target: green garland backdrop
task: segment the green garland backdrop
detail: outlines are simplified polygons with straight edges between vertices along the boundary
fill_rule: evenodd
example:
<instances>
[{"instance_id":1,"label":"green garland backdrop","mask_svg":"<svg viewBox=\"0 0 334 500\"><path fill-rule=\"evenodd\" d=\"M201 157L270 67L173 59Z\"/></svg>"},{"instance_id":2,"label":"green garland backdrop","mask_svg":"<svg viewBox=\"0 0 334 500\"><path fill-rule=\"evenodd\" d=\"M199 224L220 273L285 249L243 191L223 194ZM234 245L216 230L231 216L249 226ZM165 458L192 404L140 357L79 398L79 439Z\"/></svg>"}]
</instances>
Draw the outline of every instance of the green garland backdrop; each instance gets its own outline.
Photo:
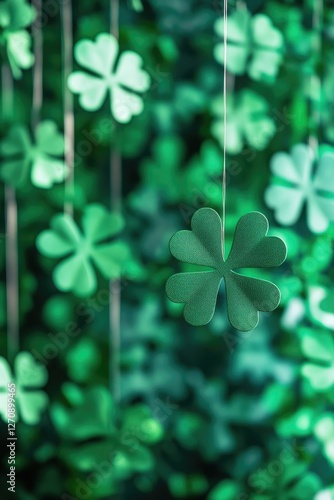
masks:
<instances>
[{"instance_id":1,"label":"green garland backdrop","mask_svg":"<svg viewBox=\"0 0 334 500\"><path fill-rule=\"evenodd\" d=\"M223 76L224 1L218 0L97 0L0 0L1 111L0 160L2 219L0 246L1 281L0 286L0 400L2 467L1 498L10 499L7 397L9 383L16 382L16 496L21 500L149 499L168 498L223 500L334 500L334 265L334 3L311 0L228 0L227 61L227 183L225 243L229 250L239 218L252 211L262 211L270 221L270 236L280 236L288 246L287 260L280 268L252 270L251 276L270 279L281 289L281 305L273 313L261 313L257 328L243 334L228 323L224 286L220 287L215 314L207 326L193 327L183 319L183 305L168 301L164 284L173 273L196 270L193 265L179 262L169 252L169 240L178 230L189 229L192 216L199 208L210 207L222 214L222 182L224 127Z\"/></svg>"}]
</instances>

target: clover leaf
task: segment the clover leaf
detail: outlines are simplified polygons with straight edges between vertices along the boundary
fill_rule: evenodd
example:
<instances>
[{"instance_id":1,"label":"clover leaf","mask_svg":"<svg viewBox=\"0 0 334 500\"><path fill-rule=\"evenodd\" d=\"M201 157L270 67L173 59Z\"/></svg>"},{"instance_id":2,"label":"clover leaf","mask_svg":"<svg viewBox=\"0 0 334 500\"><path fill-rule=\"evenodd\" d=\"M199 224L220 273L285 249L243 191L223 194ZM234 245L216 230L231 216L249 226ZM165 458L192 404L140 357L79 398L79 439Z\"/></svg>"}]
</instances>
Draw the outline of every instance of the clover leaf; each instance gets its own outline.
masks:
<instances>
[{"instance_id":1,"label":"clover leaf","mask_svg":"<svg viewBox=\"0 0 334 500\"><path fill-rule=\"evenodd\" d=\"M275 153L270 164L274 178L265 193L265 200L268 206L274 210L276 219L280 224L288 226L296 224L300 217L305 203L307 208L307 223L310 230L314 233L322 233L328 229L330 222L334 220L334 154L330 152L324 152L317 163L311 147L305 144L297 144L291 148L290 155L284 152Z\"/></svg>"},{"instance_id":2,"label":"clover leaf","mask_svg":"<svg viewBox=\"0 0 334 500\"><path fill-rule=\"evenodd\" d=\"M150 409L142 404L135 405L122 411L121 427L117 428L116 424L114 404L107 388L100 386L95 386L82 390L71 384L64 384L63 391L70 403L70 407L57 403L51 407L51 417L57 431L64 441L60 453L64 461L77 470L88 471L95 471L96 459L99 458L99 462L106 461L112 471L112 479L116 481L133 473L145 472L151 469L154 463L154 458L149 447L162 439L163 431L161 424L154 418ZM110 483L111 477L108 475L103 477L106 482ZM69 425L71 421L76 425Z\"/></svg>"},{"instance_id":3,"label":"clover leaf","mask_svg":"<svg viewBox=\"0 0 334 500\"><path fill-rule=\"evenodd\" d=\"M315 427L314 432L316 436L323 446L325 454L330 462L334 465L334 417L329 413L324 413L319 419ZM327 497L330 498L330 496Z\"/></svg>"},{"instance_id":4,"label":"clover leaf","mask_svg":"<svg viewBox=\"0 0 334 500\"><path fill-rule=\"evenodd\" d=\"M281 32L273 26L271 19L267 16L262 14L258 14L252 17L250 13L245 9L235 11L228 17L227 24L227 58L226 62L227 70L232 73L237 75L241 75L245 73L247 69L250 77L255 80L262 81L273 82L278 74L279 66L283 59L283 51L284 41ZM214 55L217 61L222 64L224 63L224 43L218 43L215 48ZM224 19L218 19L215 24L215 31L219 36L224 37Z\"/></svg>"},{"instance_id":5,"label":"clover leaf","mask_svg":"<svg viewBox=\"0 0 334 500\"><path fill-rule=\"evenodd\" d=\"M334 386L334 342L331 334L325 330L316 330L303 327L298 330L301 341L301 350L306 359L302 366L301 372L303 376L309 383L316 392L324 392Z\"/></svg>"},{"instance_id":6,"label":"clover leaf","mask_svg":"<svg viewBox=\"0 0 334 500\"><path fill-rule=\"evenodd\" d=\"M15 377L11 373L10 366L5 358L0 357L0 377L1 381L0 392L0 416L7 422L8 417L7 412L7 405L8 383L16 383L16 393L15 397L16 405L16 419L19 414L22 420L27 424L34 425L40 422L42 413L46 408L48 404L48 395L40 389L46 384L48 377L46 368L41 364L36 362L32 354L28 352L21 352L15 357L14 368Z\"/></svg>"},{"instance_id":7,"label":"clover leaf","mask_svg":"<svg viewBox=\"0 0 334 500\"><path fill-rule=\"evenodd\" d=\"M65 258L62 262L57 265L53 273L53 279L57 288L62 291L71 291L79 297L87 297L96 291L97 281L92 262L106 279L119 278L123 265L130 259L130 252L128 246L121 242L109 242L108 240L122 230L124 223L121 215L114 213L109 213L102 205L93 204L86 207L82 220L83 233L68 214L56 214L51 221L51 229L43 231L38 237L36 243L38 250L44 255L51 258Z\"/></svg>"},{"instance_id":8,"label":"clover leaf","mask_svg":"<svg viewBox=\"0 0 334 500\"><path fill-rule=\"evenodd\" d=\"M134 115L139 115L143 110L143 99L138 94L147 91L150 85L150 77L148 73L141 69L142 63L142 57L131 51L126 51L121 54L116 65L119 49L118 40L113 36L106 33L101 33L97 37L95 42L84 39L76 44L74 54L77 62L91 73L80 71L72 73L68 80L68 85L71 91L80 95L79 100L80 104L85 110L92 111L98 110L103 104L109 91L111 100L111 112L116 121L120 123L128 123Z\"/></svg>"},{"instance_id":9,"label":"clover leaf","mask_svg":"<svg viewBox=\"0 0 334 500\"><path fill-rule=\"evenodd\" d=\"M6 48L8 60L14 77L18 79L23 75L21 69L28 69L34 64L34 56L31 52L31 36L24 28L28 27L34 20L36 16L35 8L24 0L6 0L0 3L0 45Z\"/></svg>"},{"instance_id":10,"label":"clover leaf","mask_svg":"<svg viewBox=\"0 0 334 500\"><path fill-rule=\"evenodd\" d=\"M190 272L173 275L167 282L166 291L169 298L174 302L185 303L184 314L186 321L195 326L204 325L210 321L214 313L218 291L223 278L225 282L228 317L233 327L242 331L247 331L256 327L259 320L259 311L273 311L278 305L280 301L280 293L278 288L271 282L244 276L234 271L243 268L273 267L281 265L285 260L287 251L283 240L277 237L267 237L269 225L267 219L263 214L256 212L249 213L240 219L237 225L231 250L228 259L224 261L222 239L222 223L218 213L209 208L204 208L197 211L193 217L191 222L192 231L180 231L173 236L170 245L171 252L178 260L212 268L212 271Z\"/></svg>"},{"instance_id":11,"label":"clover leaf","mask_svg":"<svg viewBox=\"0 0 334 500\"><path fill-rule=\"evenodd\" d=\"M229 95L227 101L227 117L228 115L227 128L226 146L228 154L238 154L242 150L245 143L257 150L263 150L268 144L275 133L276 129L275 121L269 114L269 105L266 100L256 93L251 90L245 89L235 96ZM224 109L223 98L218 98L213 105L213 112L216 118L213 123L211 128L212 134L223 147L224 141Z\"/></svg>"},{"instance_id":12,"label":"clover leaf","mask_svg":"<svg viewBox=\"0 0 334 500\"><path fill-rule=\"evenodd\" d=\"M0 153L4 159L1 171L2 178L9 184L17 188L25 185L30 172L30 180L34 186L45 189L50 188L55 183L62 182L66 176L68 170L62 158L64 154L64 142L63 135L58 132L55 122L50 121L44 121L39 124L36 129L34 142L32 142L28 131L26 127L21 125L14 125L0 145Z\"/></svg>"}]
</instances>

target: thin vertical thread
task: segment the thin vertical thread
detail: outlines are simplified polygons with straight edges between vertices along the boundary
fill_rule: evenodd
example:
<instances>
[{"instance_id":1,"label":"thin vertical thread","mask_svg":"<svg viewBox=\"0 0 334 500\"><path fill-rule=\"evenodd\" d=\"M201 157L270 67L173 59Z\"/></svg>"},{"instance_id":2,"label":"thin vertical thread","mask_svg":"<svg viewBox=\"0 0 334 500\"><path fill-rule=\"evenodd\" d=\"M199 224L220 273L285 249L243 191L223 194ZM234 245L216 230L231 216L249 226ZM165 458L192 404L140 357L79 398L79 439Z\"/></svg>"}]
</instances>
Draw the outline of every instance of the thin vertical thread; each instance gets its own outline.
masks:
<instances>
[{"instance_id":1,"label":"thin vertical thread","mask_svg":"<svg viewBox=\"0 0 334 500\"><path fill-rule=\"evenodd\" d=\"M321 121L321 105L322 107L321 98L322 100L321 89L322 84L320 76L317 73L315 67L315 72L313 72L310 78L310 82L311 108L310 112L311 116L309 131L309 144L313 151L316 157L318 157L318 147L319 143L317 134ZM314 31L313 50L313 54L316 61L322 50L322 36L323 14L323 0L315 0L312 23L312 27Z\"/></svg>"},{"instance_id":2,"label":"thin vertical thread","mask_svg":"<svg viewBox=\"0 0 334 500\"><path fill-rule=\"evenodd\" d=\"M224 83L223 81L224 89L224 130L223 153L223 164L222 187L222 203L223 207L222 220L222 228L223 248L223 252L225 252L225 230L226 208L226 148L227 126L227 0L224 0Z\"/></svg>"},{"instance_id":3,"label":"thin vertical thread","mask_svg":"<svg viewBox=\"0 0 334 500\"><path fill-rule=\"evenodd\" d=\"M34 49L35 63L33 69L33 95L32 118L32 128L35 129L40 121L40 117L43 101L43 32L41 27L42 11L42 0L32 0L32 3L36 10L37 14L35 22L32 29L33 29Z\"/></svg>"},{"instance_id":4,"label":"thin vertical thread","mask_svg":"<svg viewBox=\"0 0 334 500\"><path fill-rule=\"evenodd\" d=\"M5 187L5 214L6 232L5 239L6 261L6 274L7 328L7 346L8 360L13 361L20 348L19 335L19 290L18 251L18 234L16 194L14 189L7 184ZM11 119L13 114L14 96L12 75L8 65L2 65L2 102L3 118Z\"/></svg>"},{"instance_id":5,"label":"thin vertical thread","mask_svg":"<svg viewBox=\"0 0 334 500\"><path fill-rule=\"evenodd\" d=\"M117 280L111 280L110 285L109 320L109 385L115 402L118 403L120 399L121 388L120 387L120 360L121 338L121 283ZM116 212L121 212L122 177L122 163L121 156L115 144L110 153L110 185L111 209ZM111 0L110 5L110 32L115 38L119 39L119 0Z\"/></svg>"},{"instance_id":6,"label":"thin vertical thread","mask_svg":"<svg viewBox=\"0 0 334 500\"><path fill-rule=\"evenodd\" d=\"M64 123L65 155L65 162L69 170L65 183L65 196L64 211L73 218L73 204L75 183L74 162L74 151L75 137L74 122L73 97L67 85L67 80L73 69L73 64L72 53L73 49L72 6L71 0L65 2L61 2L62 32L63 77L63 89Z\"/></svg>"}]
</instances>

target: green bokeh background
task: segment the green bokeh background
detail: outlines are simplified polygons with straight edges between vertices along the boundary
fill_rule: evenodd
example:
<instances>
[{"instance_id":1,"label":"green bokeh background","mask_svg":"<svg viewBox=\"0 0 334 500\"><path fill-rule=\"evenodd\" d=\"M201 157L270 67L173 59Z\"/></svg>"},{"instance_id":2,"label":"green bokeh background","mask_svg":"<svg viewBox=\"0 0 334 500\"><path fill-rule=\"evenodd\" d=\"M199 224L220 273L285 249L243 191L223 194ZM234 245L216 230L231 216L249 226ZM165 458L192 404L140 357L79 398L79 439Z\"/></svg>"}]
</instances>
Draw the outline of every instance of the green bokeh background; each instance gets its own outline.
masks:
<instances>
[{"instance_id":1,"label":"green bokeh background","mask_svg":"<svg viewBox=\"0 0 334 500\"><path fill-rule=\"evenodd\" d=\"M96 113L81 109L75 96L75 179L74 218L78 226L89 203L110 207L110 151L118 149L122 158L122 214L126 225L116 238L130 250L126 270L121 278L121 401L113 401L108 383L108 340L109 332L108 281L98 271L96 292L85 298L57 289L51 276L56 262L36 251L36 237L49 228L52 217L62 213L65 193L63 182L44 190L31 183L29 177L17 188L20 310L20 350L32 353L47 369L48 379L44 387L44 369L31 367L15 379L25 395L17 398L30 417L36 413L36 388L49 396L46 407L31 424L19 413L17 425L17 496L20 500L85 499L142 499L175 498L221 500L329 500L334 498L334 350L333 221L321 235L310 230L305 207L297 221L289 226L280 225L265 201L265 192L273 181L269 165L273 156L313 137L321 145L320 154L334 148L334 3L328 0L318 23L313 16L323 9L310 0L228 2L230 17L247 8L251 16L265 14L281 34L282 42L270 49L271 34L258 35L256 44L249 30L240 50L251 51L240 74L228 72L226 245L229 249L238 218L252 210L264 212L270 222L270 234L281 236L289 246L286 264L272 271L252 270L250 275L269 278L281 288L282 302L274 313L261 315L259 326L249 333L236 332L227 322L224 289L219 293L215 317L206 327L192 327L183 320L182 305L170 303L165 294L165 281L175 272L194 269L173 259L168 250L169 239L177 230L189 228L192 214L205 205L222 213L222 123L223 67L215 49L222 41L216 22L223 16L223 2L208 0L150 0L120 1L120 50L133 50L143 58L145 70L151 75L151 87L144 95L144 111L129 122L106 131L105 124L111 117L107 101ZM44 77L42 120L53 120L63 132L63 107L60 2L43 1ZM74 42L109 31L109 2L82 0L73 2ZM14 83L14 108L12 116L1 114L1 143L12 125L31 127L33 72L28 67ZM1 274L0 295L1 355L7 359L6 318L6 262L4 239L0 240ZM7 475L6 374L0 382L2 477ZM5 4L0 2L1 65L7 65ZM256 54L261 64L269 44L269 58L260 77L249 69ZM4 480L0 486L2 499L11 498ZM6 156L2 152L0 169L6 181ZM13 9L22 9L22 1L7 0ZM4 183L0 193L4 207Z\"/></svg>"}]
</instances>

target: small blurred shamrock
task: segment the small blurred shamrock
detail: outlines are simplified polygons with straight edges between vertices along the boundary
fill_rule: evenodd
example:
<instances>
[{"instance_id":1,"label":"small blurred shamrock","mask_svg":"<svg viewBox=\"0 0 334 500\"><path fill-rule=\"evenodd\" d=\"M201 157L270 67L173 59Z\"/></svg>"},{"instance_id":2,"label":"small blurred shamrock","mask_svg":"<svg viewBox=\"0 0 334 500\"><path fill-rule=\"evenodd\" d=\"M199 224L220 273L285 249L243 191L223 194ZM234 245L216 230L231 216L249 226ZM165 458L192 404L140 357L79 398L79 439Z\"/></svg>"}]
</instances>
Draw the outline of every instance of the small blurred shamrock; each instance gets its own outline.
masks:
<instances>
[{"instance_id":1,"label":"small blurred shamrock","mask_svg":"<svg viewBox=\"0 0 334 500\"><path fill-rule=\"evenodd\" d=\"M46 368L41 364L36 362L32 354L28 352L21 352L15 357L14 368L15 376L12 376L9 364L5 358L0 357L0 377L1 381L0 394L0 416L7 422L8 417L7 412L7 406L8 384L15 383L15 400L17 405L16 412L16 419L19 414L23 422L30 425L34 425L40 422L42 414L47 407L49 400L47 394L41 389L46 383L48 379L48 374Z\"/></svg>"},{"instance_id":2,"label":"small blurred shamrock","mask_svg":"<svg viewBox=\"0 0 334 500\"><path fill-rule=\"evenodd\" d=\"M224 261L224 251L222 243L222 223L218 213L209 208L204 208L197 211L193 217L191 225L193 231L180 231L173 236L170 246L172 255L181 261L208 267L213 269L209 271L180 273L172 276L166 284L166 292L172 302L185 303L184 314L186 321L195 326L204 325L211 320L215 310L217 295L223 278L225 282L228 316L233 327L242 331L249 331L257 326L259 319L259 311L272 311L277 307L280 301L280 290L271 282L238 274L234 270L243 268L274 267L281 265L286 257L286 247L283 241L277 237L267 237L269 225L265 216L258 212L252 212L242 217L238 223L235 232L234 241L228 259Z\"/></svg>"},{"instance_id":3,"label":"small blurred shamrock","mask_svg":"<svg viewBox=\"0 0 334 500\"><path fill-rule=\"evenodd\" d=\"M315 426L314 431L315 435L322 444L324 448L324 452L331 464L334 464L334 416L330 413L322 414Z\"/></svg>"},{"instance_id":4,"label":"small blurred shamrock","mask_svg":"<svg viewBox=\"0 0 334 500\"><path fill-rule=\"evenodd\" d=\"M92 261L105 279L116 278L120 276L123 266L130 261L130 249L124 242L108 242L110 238L118 234L124 228L124 222L121 215L114 213L109 213L102 205L94 204L86 206L82 220L83 233L72 218L66 214L56 214L51 221L51 229L43 231L37 238L36 243L38 250L44 255L51 258L65 257L63 261L55 267L53 274L53 279L57 288L62 291L71 291L79 297L87 297L96 291L97 281Z\"/></svg>"},{"instance_id":5,"label":"small blurred shamrock","mask_svg":"<svg viewBox=\"0 0 334 500\"><path fill-rule=\"evenodd\" d=\"M301 348L302 354L306 357L307 361L303 363L301 370L302 375L309 383L312 388L317 392L325 392L334 386L334 341L330 331L312 329L304 327L300 327L297 331L301 341Z\"/></svg>"},{"instance_id":6,"label":"small blurred shamrock","mask_svg":"<svg viewBox=\"0 0 334 500\"><path fill-rule=\"evenodd\" d=\"M305 144L297 144L291 148L290 155L284 152L276 153L272 158L270 166L274 177L270 185L265 192L265 200L268 206L274 210L276 219L280 224L288 226L296 224L300 217L305 203L307 207L307 223L310 230L314 233L321 233L327 230L331 221L334 221L334 153L326 151L322 146L320 150L320 160L316 162L314 153L312 148Z\"/></svg>"},{"instance_id":7,"label":"small blurred shamrock","mask_svg":"<svg viewBox=\"0 0 334 500\"><path fill-rule=\"evenodd\" d=\"M71 91L80 95L79 100L80 104L85 110L92 111L100 109L104 102L109 91L111 100L110 99L111 112L116 121L120 123L128 123L133 116L140 114L143 110L143 99L138 94L147 91L150 85L150 77L148 73L141 69L142 58L134 52L126 51L121 54L115 68L119 50L118 40L113 36L106 33L101 33L96 38L95 42L86 39L77 43L75 47L75 58L78 64L91 71L93 74L81 71L74 72L69 76L68 85Z\"/></svg>"},{"instance_id":8,"label":"small blurred shamrock","mask_svg":"<svg viewBox=\"0 0 334 500\"><path fill-rule=\"evenodd\" d=\"M221 151L213 141L205 141L201 147L200 154L193 157L184 172L184 199L192 205L199 199L205 200L205 204L210 206L214 205L216 206L221 204L222 195L221 188L221 180L223 160Z\"/></svg>"},{"instance_id":9,"label":"small blurred shamrock","mask_svg":"<svg viewBox=\"0 0 334 500\"><path fill-rule=\"evenodd\" d=\"M243 148L245 142L254 149L263 151L276 132L276 127L274 118L269 115L269 105L264 98L251 90L246 89L235 95L229 95L227 101L227 126L226 149L229 154L238 154ZM223 98L216 99L212 107L213 113L216 118L213 122L211 129L212 134L223 147L224 143L224 107Z\"/></svg>"},{"instance_id":10,"label":"small blurred shamrock","mask_svg":"<svg viewBox=\"0 0 334 500\"><path fill-rule=\"evenodd\" d=\"M227 58L226 62L227 70L232 73L237 75L241 75L245 73L247 69L250 77L255 80L273 83L278 73L280 65L283 59L283 52L284 42L282 34L278 29L274 27L270 18L263 14L258 14L253 16L245 9L235 10L228 18L227 23ZM217 61L222 64L224 63L224 43L219 42L214 49L214 55ZM215 22L215 31L220 37L224 37L224 19L220 18Z\"/></svg>"},{"instance_id":11,"label":"small blurred shamrock","mask_svg":"<svg viewBox=\"0 0 334 500\"><path fill-rule=\"evenodd\" d=\"M46 189L51 187L55 183L63 182L68 172L68 170L62 158L64 154L64 140L63 135L58 132L56 124L51 121L44 121L37 126L35 134L35 143L31 142L28 130L25 126L19 125L14 125L0 145L0 153L4 158L3 164L1 170L1 176L7 183L17 188L25 185L30 172L30 178L33 185L40 188Z\"/></svg>"},{"instance_id":12,"label":"small blurred shamrock","mask_svg":"<svg viewBox=\"0 0 334 500\"><path fill-rule=\"evenodd\" d=\"M182 179L183 172L181 168L185 154L183 141L178 137L173 135L161 136L153 143L152 150L152 156L144 160L141 165L142 179L146 187L152 187L159 191L163 199L170 202L174 202L179 201L182 197L183 184Z\"/></svg>"},{"instance_id":13,"label":"small blurred shamrock","mask_svg":"<svg viewBox=\"0 0 334 500\"><path fill-rule=\"evenodd\" d=\"M77 470L86 471L94 471L97 463L108 462L111 473L103 478L110 483L111 478L116 481L129 477L133 473L145 472L151 470L154 464L154 458L149 447L160 441L163 435L163 429L160 423L152 417L151 410L146 406L140 403L122 411L120 428L116 427L115 410L113 401L107 388L100 386L95 386L82 390L72 384L64 384L63 391L70 404L70 407L55 403L51 409L51 417L58 433L65 441L60 452L65 462ZM69 424L74 421L75 425Z\"/></svg>"},{"instance_id":14,"label":"small blurred shamrock","mask_svg":"<svg viewBox=\"0 0 334 500\"><path fill-rule=\"evenodd\" d=\"M275 498L282 500L299 500L312 499L322 486L322 482L317 474L309 470L309 464L297 459L297 449L296 452L291 451L291 455L287 461L284 455L282 460L276 460L268 464L267 468L258 470L252 473L251 477L251 483L254 489L250 498L253 500L271 500ZM267 479L263 481L263 473L266 474Z\"/></svg>"},{"instance_id":15,"label":"small blurred shamrock","mask_svg":"<svg viewBox=\"0 0 334 500\"><path fill-rule=\"evenodd\" d=\"M5 0L0 3L0 48L5 47L7 53L7 57L14 77L18 80L23 75L21 70L30 68L34 62L34 55L30 52L31 42L31 36L24 28L32 24L36 16L36 12L34 7L24 0Z\"/></svg>"},{"instance_id":16,"label":"small blurred shamrock","mask_svg":"<svg viewBox=\"0 0 334 500\"><path fill-rule=\"evenodd\" d=\"M166 209L163 203L162 197L162 193L152 187L148 188L143 187L132 193L129 198L129 203L136 216L143 219L140 241L140 248L143 255L149 258L153 261L160 262L165 262L169 259L168 244L171 237L179 227L179 219L178 214Z\"/></svg>"}]
</instances>

